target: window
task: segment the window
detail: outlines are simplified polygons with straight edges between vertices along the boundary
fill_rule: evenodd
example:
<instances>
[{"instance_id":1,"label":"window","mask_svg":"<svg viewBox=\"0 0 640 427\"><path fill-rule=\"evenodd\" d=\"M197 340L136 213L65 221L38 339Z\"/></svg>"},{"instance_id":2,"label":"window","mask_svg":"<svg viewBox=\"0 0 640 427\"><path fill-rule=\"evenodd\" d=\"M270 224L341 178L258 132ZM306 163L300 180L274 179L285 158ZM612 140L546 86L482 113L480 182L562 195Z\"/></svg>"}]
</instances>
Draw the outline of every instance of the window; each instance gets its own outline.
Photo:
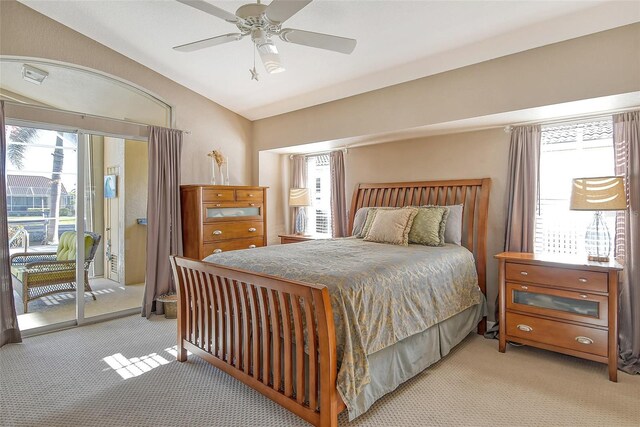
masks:
<instances>
[{"instance_id":1,"label":"window","mask_svg":"<svg viewBox=\"0 0 640 427\"><path fill-rule=\"evenodd\" d=\"M580 255L585 253L584 243L586 230L593 217L593 212L585 211L569 211L572 178L584 177L610 176L615 174L614 155L612 133L612 119L607 119L582 123L543 127L541 137L540 174L539 197L536 217L535 252ZM605 211L603 214L612 238L615 231L615 212Z\"/></svg>"},{"instance_id":2,"label":"window","mask_svg":"<svg viewBox=\"0 0 640 427\"><path fill-rule=\"evenodd\" d=\"M328 236L332 236L331 219L331 188L330 177L329 154L307 156L307 182L314 186L310 189L311 193L312 206L307 209L307 216L308 220L307 227L307 233Z\"/></svg>"}]
</instances>

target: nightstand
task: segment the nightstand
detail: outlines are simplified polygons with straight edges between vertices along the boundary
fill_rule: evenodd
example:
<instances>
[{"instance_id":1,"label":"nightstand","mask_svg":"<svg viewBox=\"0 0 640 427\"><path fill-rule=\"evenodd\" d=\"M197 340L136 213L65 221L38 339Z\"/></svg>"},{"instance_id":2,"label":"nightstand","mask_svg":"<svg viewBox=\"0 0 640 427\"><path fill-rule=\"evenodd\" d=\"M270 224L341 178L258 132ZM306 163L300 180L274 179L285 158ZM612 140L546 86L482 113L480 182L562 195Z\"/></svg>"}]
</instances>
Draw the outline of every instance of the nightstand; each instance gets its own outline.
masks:
<instances>
[{"instance_id":1,"label":"nightstand","mask_svg":"<svg viewBox=\"0 0 640 427\"><path fill-rule=\"evenodd\" d=\"M326 237L322 237L310 235L285 234L277 236L281 238L281 244L297 243L305 241L316 240L324 239Z\"/></svg>"},{"instance_id":2,"label":"nightstand","mask_svg":"<svg viewBox=\"0 0 640 427\"><path fill-rule=\"evenodd\" d=\"M507 341L523 344L608 364L610 381L617 381L618 291L618 273L623 267L615 261L606 263L589 261L585 258L510 252L505 252L495 256L499 261L499 287L500 316L499 321L500 335L499 352L505 352Z\"/></svg>"}]
</instances>

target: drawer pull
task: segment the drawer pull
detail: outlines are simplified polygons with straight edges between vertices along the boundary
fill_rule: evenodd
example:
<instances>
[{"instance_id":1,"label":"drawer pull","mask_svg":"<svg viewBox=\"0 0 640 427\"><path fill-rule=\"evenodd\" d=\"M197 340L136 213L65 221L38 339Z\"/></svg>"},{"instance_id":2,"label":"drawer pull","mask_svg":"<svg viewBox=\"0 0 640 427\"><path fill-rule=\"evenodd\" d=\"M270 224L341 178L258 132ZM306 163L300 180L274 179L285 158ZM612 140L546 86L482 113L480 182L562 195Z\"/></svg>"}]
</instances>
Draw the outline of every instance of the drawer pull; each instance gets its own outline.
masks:
<instances>
[{"instance_id":1,"label":"drawer pull","mask_svg":"<svg viewBox=\"0 0 640 427\"><path fill-rule=\"evenodd\" d=\"M250 232L255 232L257 231L256 228L252 227L247 230Z\"/></svg>"},{"instance_id":2,"label":"drawer pull","mask_svg":"<svg viewBox=\"0 0 640 427\"><path fill-rule=\"evenodd\" d=\"M521 289L526 290L528 290L528 286L521 286Z\"/></svg>"},{"instance_id":3,"label":"drawer pull","mask_svg":"<svg viewBox=\"0 0 640 427\"><path fill-rule=\"evenodd\" d=\"M255 203L249 203L249 206L255 206Z\"/></svg>"},{"instance_id":4,"label":"drawer pull","mask_svg":"<svg viewBox=\"0 0 640 427\"><path fill-rule=\"evenodd\" d=\"M254 197L254 194L248 194L248 197Z\"/></svg>"},{"instance_id":5,"label":"drawer pull","mask_svg":"<svg viewBox=\"0 0 640 427\"><path fill-rule=\"evenodd\" d=\"M581 344L588 345L593 344L594 341L591 339L587 337L583 336L578 336L574 339L579 343Z\"/></svg>"},{"instance_id":6,"label":"drawer pull","mask_svg":"<svg viewBox=\"0 0 640 427\"><path fill-rule=\"evenodd\" d=\"M214 232L213 230L213 235L221 235L223 232L220 230L215 230Z\"/></svg>"},{"instance_id":7,"label":"drawer pull","mask_svg":"<svg viewBox=\"0 0 640 427\"><path fill-rule=\"evenodd\" d=\"M523 324L518 324L517 326L517 330L518 329L525 332L532 332L533 330L533 328L527 325Z\"/></svg>"},{"instance_id":8,"label":"drawer pull","mask_svg":"<svg viewBox=\"0 0 640 427\"><path fill-rule=\"evenodd\" d=\"M580 297L584 299L588 298L588 295L584 294L580 294Z\"/></svg>"},{"instance_id":9,"label":"drawer pull","mask_svg":"<svg viewBox=\"0 0 640 427\"><path fill-rule=\"evenodd\" d=\"M519 273L523 276L527 276L528 274L529 273L525 271L522 271Z\"/></svg>"},{"instance_id":10,"label":"drawer pull","mask_svg":"<svg viewBox=\"0 0 640 427\"><path fill-rule=\"evenodd\" d=\"M221 193L217 193L216 195L217 197L221 197L224 195Z\"/></svg>"},{"instance_id":11,"label":"drawer pull","mask_svg":"<svg viewBox=\"0 0 640 427\"><path fill-rule=\"evenodd\" d=\"M221 253L222 251L222 249L215 249L213 252L214 254Z\"/></svg>"},{"instance_id":12,"label":"drawer pull","mask_svg":"<svg viewBox=\"0 0 640 427\"><path fill-rule=\"evenodd\" d=\"M582 283L587 283L587 279L585 278L579 278L578 281Z\"/></svg>"},{"instance_id":13,"label":"drawer pull","mask_svg":"<svg viewBox=\"0 0 640 427\"><path fill-rule=\"evenodd\" d=\"M216 207L220 207L222 205L218 203L219 204L215 204Z\"/></svg>"},{"instance_id":14,"label":"drawer pull","mask_svg":"<svg viewBox=\"0 0 640 427\"><path fill-rule=\"evenodd\" d=\"M254 244L250 245L249 244L249 248L256 248L256 245Z\"/></svg>"}]
</instances>

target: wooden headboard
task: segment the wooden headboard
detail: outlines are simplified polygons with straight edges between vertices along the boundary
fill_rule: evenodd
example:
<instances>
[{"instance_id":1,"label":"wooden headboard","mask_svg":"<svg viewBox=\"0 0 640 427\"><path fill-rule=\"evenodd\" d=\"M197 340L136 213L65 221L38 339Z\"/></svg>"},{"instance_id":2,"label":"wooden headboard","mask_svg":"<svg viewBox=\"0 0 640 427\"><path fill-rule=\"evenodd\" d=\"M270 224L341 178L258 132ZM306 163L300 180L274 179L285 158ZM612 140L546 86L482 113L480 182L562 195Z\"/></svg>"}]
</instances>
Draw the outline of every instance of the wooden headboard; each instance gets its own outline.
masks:
<instances>
[{"instance_id":1,"label":"wooden headboard","mask_svg":"<svg viewBox=\"0 0 640 427\"><path fill-rule=\"evenodd\" d=\"M370 184L361 184L357 185L353 195L349 217L349 229L351 233L356 211L362 207L395 207L429 205L446 205L463 204L463 227L462 244L474 254L480 290L486 295L486 272L487 252L486 254L489 199L491 183L491 178L475 179Z\"/></svg>"}]
</instances>

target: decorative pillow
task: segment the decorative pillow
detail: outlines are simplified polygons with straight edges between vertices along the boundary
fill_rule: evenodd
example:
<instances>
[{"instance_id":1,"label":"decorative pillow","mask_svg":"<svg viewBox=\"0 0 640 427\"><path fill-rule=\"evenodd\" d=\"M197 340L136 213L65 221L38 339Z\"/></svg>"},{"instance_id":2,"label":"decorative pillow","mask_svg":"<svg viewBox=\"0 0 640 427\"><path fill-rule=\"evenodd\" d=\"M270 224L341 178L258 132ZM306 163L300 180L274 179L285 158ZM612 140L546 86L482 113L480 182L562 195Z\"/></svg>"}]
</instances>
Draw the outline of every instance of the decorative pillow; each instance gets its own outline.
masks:
<instances>
[{"instance_id":1,"label":"decorative pillow","mask_svg":"<svg viewBox=\"0 0 640 427\"><path fill-rule=\"evenodd\" d=\"M352 236L363 237L362 235L363 228L369 212L372 208L366 207L358 209L355 215L354 220L352 232Z\"/></svg>"},{"instance_id":2,"label":"decorative pillow","mask_svg":"<svg viewBox=\"0 0 640 427\"><path fill-rule=\"evenodd\" d=\"M356 216L361 210L366 209L366 218L363 223L362 228L359 234L355 235L356 225L356 219L354 218L354 235L360 238L364 238L369 230L373 221L375 217L375 212L379 210L397 210L402 208L388 207L366 207L358 209Z\"/></svg>"},{"instance_id":3,"label":"decorative pillow","mask_svg":"<svg viewBox=\"0 0 640 427\"><path fill-rule=\"evenodd\" d=\"M442 246L446 243L444 237L448 213L448 208L435 206L424 206L418 208L418 212L414 220L409 233L409 242L423 245L434 246Z\"/></svg>"},{"instance_id":4,"label":"decorative pillow","mask_svg":"<svg viewBox=\"0 0 640 427\"><path fill-rule=\"evenodd\" d=\"M379 209L375 211L371 225L364 239L366 241L382 243L387 243L406 246L408 245L408 235L414 219L418 212L418 208L406 207L405 208L388 210Z\"/></svg>"},{"instance_id":5,"label":"decorative pillow","mask_svg":"<svg viewBox=\"0 0 640 427\"><path fill-rule=\"evenodd\" d=\"M464 205L460 204L458 205L452 205L446 206L449 210L449 214L446 223L444 238L445 243L452 243L461 246L462 232L463 206Z\"/></svg>"}]
</instances>

